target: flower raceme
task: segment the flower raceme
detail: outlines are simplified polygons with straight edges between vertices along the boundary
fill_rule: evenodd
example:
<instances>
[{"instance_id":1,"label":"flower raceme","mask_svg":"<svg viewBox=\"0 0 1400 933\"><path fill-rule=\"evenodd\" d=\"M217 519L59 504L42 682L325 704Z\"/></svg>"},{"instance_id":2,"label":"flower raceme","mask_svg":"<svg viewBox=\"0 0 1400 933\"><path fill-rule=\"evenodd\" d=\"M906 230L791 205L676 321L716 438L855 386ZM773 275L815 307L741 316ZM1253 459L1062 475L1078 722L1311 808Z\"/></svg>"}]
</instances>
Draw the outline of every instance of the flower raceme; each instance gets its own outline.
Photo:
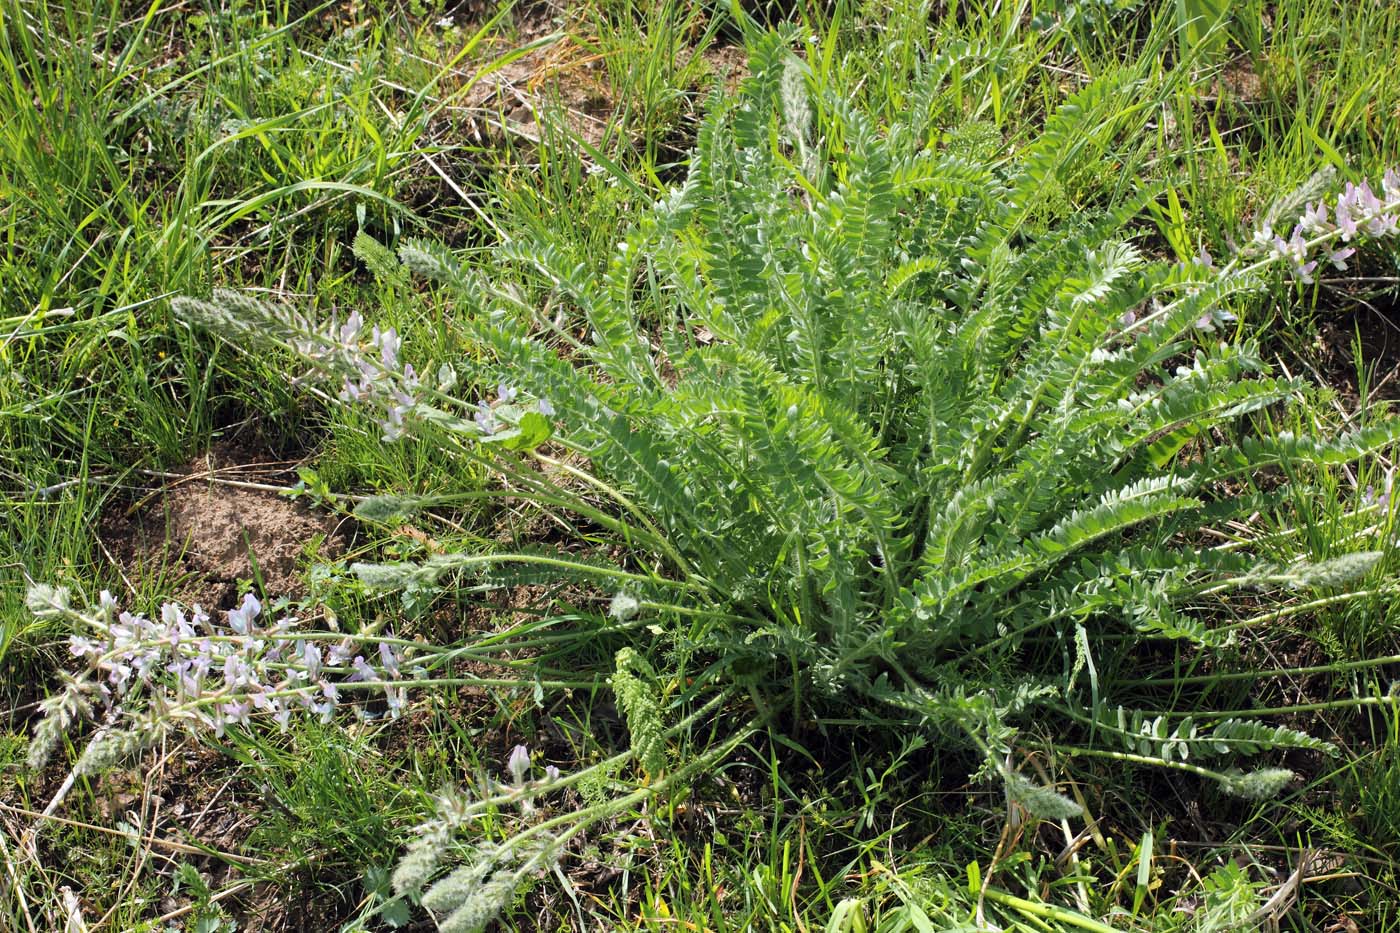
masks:
<instances>
[{"instance_id":1,"label":"flower raceme","mask_svg":"<svg viewBox=\"0 0 1400 933\"><path fill-rule=\"evenodd\" d=\"M1255 269L1277 262L1285 264L1298 282L1307 286L1316 283L1315 272L1323 260L1339 271L1346 271L1358 247L1350 244L1365 237L1382 238L1400 234L1400 170L1390 169L1384 173L1381 183L1382 196L1377 196L1367 179L1358 184L1347 182L1330 210L1325 199L1307 203L1287 239L1277 233L1269 221L1262 222L1243 247L1233 247L1235 258L1223 267L1217 267L1210 253L1203 246L1191 262L1178 265L1223 276L1240 270L1242 262ZM1236 321L1235 314L1216 307L1196 321L1196 330L1214 333L1218 327ZM1122 318L1122 327L1131 328L1142 319L1136 311L1129 311Z\"/></svg>"},{"instance_id":2,"label":"flower raceme","mask_svg":"<svg viewBox=\"0 0 1400 933\"><path fill-rule=\"evenodd\" d=\"M324 341L323 347L334 346L352 372L342 374L341 398L346 401L362 402L371 401L384 410L380 423L385 441L396 440L403 435L406 417L410 417L418 401L418 392L421 382L412 364L399 364L398 353L401 341L393 327L382 331L377 325L370 331L367 348L362 346L363 321L358 312L353 312L345 325L337 327L334 321L325 336L335 335L339 342ZM305 355L316 348L314 335L301 338L298 348Z\"/></svg>"},{"instance_id":3,"label":"flower raceme","mask_svg":"<svg viewBox=\"0 0 1400 933\"><path fill-rule=\"evenodd\" d=\"M29 596L36 614L66 616L82 628L70 638L70 651L89 667L55 696L36 732L30 762L43 764L74 715L63 715L64 710L88 709L94 699L108 711L110 725L87 748L77 770L84 772L102 770L116 756L143 746L174 724L222 736L230 726L249 724L254 716L265 716L285 731L297 715L328 721L343 704L343 690L382 689L387 715L397 719L405 705L402 643L393 638L362 638L304 630L295 616L266 614L260 601L250 593L218 623L198 605L188 610L174 602L166 602L155 619L120 610L113 596L104 590L94 612L75 611L64 591L36 586ZM371 715L358 706L360 716Z\"/></svg>"},{"instance_id":4,"label":"flower raceme","mask_svg":"<svg viewBox=\"0 0 1400 933\"><path fill-rule=\"evenodd\" d=\"M1325 200L1307 204L1286 241L1266 222L1256 230L1250 243L1241 254L1248 258L1263 257L1284 260L1302 284L1312 284L1318 264L1323 258L1339 271L1347 270L1347 262L1356 252L1355 246L1336 246L1335 239L1347 244L1362 236L1382 238L1396 235L1400 230L1400 171L1390 169L1384 173L1381 184L1382 194L1378 197L1365 179L1358 185L1348 181L1330 212Z\"/></svg>"},{"instance_id":5,"label":"flower raceme","mask_svg":"<svg viewBox=\"0 0 1400 933\"><path fill-rule=\"evenodd\" d=\"M463 403L448 394L457 387L457 375L451 366L443 365L434 378L424 376L398 356L403 341L393 327L368 326L359 311L352 312L343 323L335 316L321 325L292 308L264 302L246 294L217 288L209 300L179 297L171 303L178 315L229 336L245 336L260 342L271 342L293 353L312 367L311 378L338 386L339 400L371 409L386 443L403 438L417 424L427 419L453 430L498 439L528 411L550 418L555 409L543 397L526 404L511 385L501 383L494 400ZM455 407L464 406L471 416L458 418L432 404L436 402Z\"/></svg>"}]
</instances>

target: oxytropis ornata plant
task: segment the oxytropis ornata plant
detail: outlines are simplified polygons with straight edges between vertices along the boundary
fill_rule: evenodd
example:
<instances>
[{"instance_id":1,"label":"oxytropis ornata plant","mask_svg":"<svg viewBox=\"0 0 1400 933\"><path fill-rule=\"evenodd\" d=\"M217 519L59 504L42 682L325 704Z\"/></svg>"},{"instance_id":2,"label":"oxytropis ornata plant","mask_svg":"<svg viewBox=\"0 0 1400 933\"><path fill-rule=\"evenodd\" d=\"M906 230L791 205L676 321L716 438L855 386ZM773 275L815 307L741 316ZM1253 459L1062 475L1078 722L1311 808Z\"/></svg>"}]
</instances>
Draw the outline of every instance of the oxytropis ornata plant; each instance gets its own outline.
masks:
<instances>
[{"instance_id":1,"label":"oxytropis ornata plant","mask_svg":"<svg viewBox=\"0 0 1400 933\"><path fill-rule=\"evenodd\" d=\"M1070 179L1084 153L1140 130L1153 106L1120 107L1136 76L1129 68L1086 85L1046 120L1044 133L996 164L980 164L926 143L942 134L927 106L880 127L838 93L801 105L815 78L771 35L756 45L744 91L717 104L701 128L685 181L653 203L604 262L548 241L508 243L498 256L521 280L494 283L444 250L408 243L394 260L359 242L357 253L392 276L406 269L434 280L452 301L454 328L470 346L453 359L408 368L390 331L316 324L284 308L227 292L174 302L182 318L297 354L336 398L368 410L386 438L419 436L499 477L512 500L581 516L613 536L615 561L581 559L575 551L438 554L418 564L359 568L361 583L380 590L490 584L510 569L627 593L595 628L560 622L557 646L577 634L577 657L618 657L612 683L652 784L618 800L647 801L732 745L722 740L688 759L672 746L709 701L801 721L870 708L887 736L931 735L970 752L1025 809L1067 817L1077 808L1013 769L1019 751L1034 749L1060 760L1091 755L1182 770L1254 799L1276 796L1290 779L1284 768L1235 769L1242 758L1312 744L1304 735L1181 708L1184 690L1126 690L1105 671L1138 662L1142 643L1170 641L1170 654L1218 650L1270 613L1228 623L1231 598L1282 608L1307 587L1344 587L1376 566L1375 554L1314 564L1303 551L1268 553L1252 539L1200 546L1204 532L1288 505L1262 474L1289 476L1288 495L1309 496L1319 473L1369 456L1400 440L1400 422L1382 420L1332 438L1254 431L1249 417L1290 404L1303 384L1271 375L1256 340L1239 327L1228 342L1197 339L1231 321L1230 302L1282 266L1307 283L1323 263L1344 267L1361 237L1392 237L1400 204L1398 176L1349 187L1323 205L1282 209L1227 262L1153 263L1134 245L1131 224L1148 197L1062 219L1040 235L1046 192ZM499 906L507 882L599 812L584 817L533 813L514 838L539 842L459 876L492 897L451 907L465 929ZM958 63L951 58L929 66L928 81L941 82ZM572 455L553 460L546 440ZM474 368L459 387L459 361Z\"/></svg>"}]
</instances>

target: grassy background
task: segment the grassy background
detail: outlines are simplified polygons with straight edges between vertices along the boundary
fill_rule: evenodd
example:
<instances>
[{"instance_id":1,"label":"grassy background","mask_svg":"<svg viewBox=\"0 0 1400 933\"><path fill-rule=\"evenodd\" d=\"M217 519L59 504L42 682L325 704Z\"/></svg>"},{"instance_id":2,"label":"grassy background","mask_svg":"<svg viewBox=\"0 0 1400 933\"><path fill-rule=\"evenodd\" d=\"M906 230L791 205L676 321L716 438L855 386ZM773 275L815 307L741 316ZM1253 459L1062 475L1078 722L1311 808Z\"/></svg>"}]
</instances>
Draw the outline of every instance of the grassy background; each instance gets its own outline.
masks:
<instances>
[{"instance_id":1,"label":"grassy background","mask_svg":"<svg viewBox=\"0 0 1400 933\"><path fill-rule=\"evenodd\" d=\"M327 496L391 489L454 496L479 483L427 444L381 445L375 425L288 386L286 360L248 356L174 323L166 299L222 285L265 291L317 314L369 307L426 358L464 354L449 308L405 285L377 284L349 251L361 229L388 243L409 234L440 238L499 275L490 247L542 228L582 261L601 261L647 193L676 178L699 110L743 58L729 11L696 1L587 0L520 6L366 3L101 4L0 0L0 564L0 669L6 715L0 730L0 818L9 878L0 927L63 929L67 889L91 929L380 929L383 877L440 786L499 764L513 741L563 745L580 762L603 753L617 725L595 704L538 707L528 682L480 697L421 690L405 726L321 727L158 748L139 768L76 787L29 856L25 837L57 785L20 767L32 706L65 662L62 632L36 624L22 604L26 576L148 607L170 594L170 580L127 575L93 529L152 484L144 470L176 470L223 437L298 463ZM1109 806L1057 866L1069 830L1012 839L994 796L964 786L967 766L916 747L865 750L850 736L813 737L809 760L778 742L750 749L673 810L671 832L650 833L641 821L589 842L571 887L548 884L521 906L516 929L810 929L855 921L854 896L871 929L948 928L987 912L1030 929L1073 928L1049 903L1125 928L1205 929L1253 896L1276 894L1305 849L1315 852L1298 907L1284 897L1273 914L1288 929L1395 929L1400 718L1381 704L1297 713L1302 723L1348 748L1342 763L1301 763L1311 783L1275 807L1226 802L1110 765L1083 770ZM1234 2L1224 56L1190 70L1149 41L1154 3L753 3L754 15L789 24L821 83L849 89L878 117L906 109L918 72L940 54L956 62L935 106L943 145L989 161L1012 153L1056 104L1091 77L1123 70L1139 78L1132 95L1104 103L1104 119L1148 101L1151 131L1111 152L1086 154L1075 184L1049 194L1046 212L1064 214L1149 180L1166 184L1142 239L1157 254L1222 253L1272 201L1328 166L1347 177L1374 176L1400 154L1400 11L1389 3ZM1279 416L1279 430L1363 422L1397 395L1393 254L1373 252L1353 275L1303 289L1284 280L1240 312L1240 329L1262 336L1283 368L1317 377L1307 404ZM1273 643L1246 645L1229 662L1245 675L1202 687L1202 709L1375 698L1389 690L1377 660L1399 650L1385 599L1285 619ZM1352 476L1326 501L1298 503L1301 533L1320 557L1359 533L1389 548L1389 527L1358 527L1346 517L1374 476ZM500 515L447 511L427 533L442 548L467 549L499 531ZM1027 902L979 905L967 894L967 863L986 871L996 851L1000 882ZM363 527L356 549L410 555L429 546L397 529ZM400 613L328 582L321 594L348 618ZM601 156L624 168L635 190L595 170Z\"/></svg>"}]
</instances>

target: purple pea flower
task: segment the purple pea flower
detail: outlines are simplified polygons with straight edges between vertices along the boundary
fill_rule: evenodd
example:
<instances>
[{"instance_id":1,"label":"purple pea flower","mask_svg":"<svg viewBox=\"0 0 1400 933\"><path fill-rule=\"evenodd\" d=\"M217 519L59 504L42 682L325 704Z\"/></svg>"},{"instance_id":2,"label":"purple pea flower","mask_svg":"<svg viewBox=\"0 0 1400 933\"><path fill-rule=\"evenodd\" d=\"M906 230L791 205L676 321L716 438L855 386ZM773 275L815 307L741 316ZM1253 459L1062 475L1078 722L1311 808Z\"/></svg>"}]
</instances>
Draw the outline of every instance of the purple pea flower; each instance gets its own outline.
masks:
<instances>
[{"instance_id":1,"label":"purple pea flower","mask_svg":"<svg viewBox=\"0 0 1400 933\"><path fill-rule=\"evenodd\" d=\"M247 635L251 630L251 626L261 611L261 604L252 593L247 593L238 609L227 611L227 624L238 634Z\"/></svg>"},{"instance_id":2,"label":"purple pea flower","mask_svg":"<svg viewBox=\"0 0 1400 933\"><path fill-rule=\"evenodd\" d=\"M322 653L320 647L311 641L304 641L301 654L304 670L297 673L308 679L316 679L320 674L322 667Z\"/></svg>"},{"instance_id":3,"label":"purple pea flower","mask_svg":"<svg viewBox=\"0 0 1400 933\"><path fill-rule=\"evenodd\" d=\"M351 682L371 682L379 679L377 674L361 655L356 655L352 663L353 673L346 679Z\"/></svg>"},{"instance_id":4,"label":"purple pea flower","mask_svg":"<svg viewBox=\"0 0 1400 933\"><path fill-rule=\"evenodd\" d=\"M1336 211L1336 220L1337 228L1340 232L1343 240L1348 242L1358 234L1358 225L1352 214L1352 208L1349 202L1340 199Z\"/></svg>"},{"instance_id":5,"label":"purple pea flower","mask_svg":"<svg viewBox=\"0 0 1400 933\"><path fill-rule=\"evenodd\" d=\"M336 337L342 345L353 346L357 340L363 327L363 319L358 311L353 311L343 326L337 328L333 319L331 323L330 332Z\"/></svg>"},{"instance_id":6,"label":"purple pea flower","mask_svg":"<svg viewBox=\"0 0 1400 933\"><path fill-rule=\"evenodd\" d=\"M378 345L382 364L387 369L398 369L398 351L401 343L394 328L390 328L381 333L377 327L374 330L374 343Z\"/></svg>"},{"instance_id":7,"label":"purple pea flower","mask_svg":"<svg viewBox=\"0 0 1400 933\"><path fill-rule=\"evenodd\" d=\"M523 745L518 745L513 748L507 762L507 770L511 773L514 783L517 787L523 785L525 776L530 767L530 755L527 747Z\"/></svg>"},{"instance_id":8,"label":"purple pea flower","mask_svg":"<svg viewBox=\"0 0 1400 933\"><path fill-rule=\"evenodd\" d=\"M395 678L400 677L400 672L399 657L391 647L386 643L380 642L378 648L382 664L386 672L391 676Z\"/></svg>"},{"instance_id":9,"label":"purple pea flower","mask_svg":"<svg viewBox=\"0 0 1400 933\"><path fill-rule=\"evenodd\" d=\"M1368 232L1377 237L1389 236L1397 233L1397 215L1393 214L1379 213L1368 222L1367 227Z\"/></svg>"},{"instance_id":10,"label":"purple pea flower","mask_svg":"<svg viewBox=\"0 0 1400 933\"><path fill-rule=\"evenodd\" d=\"M406 703L406 692L403 688L385 687L386 706L391 719L396 720L400 718Z\"/></svg>"},{"instance_id":11,"label":"purple pea flower","mask_svg":"<svg viewBox=\"0 0 1400 933\"><path fill-rule=\"evenodd\" d=\"M488 435L495 434L499 428L499 423L492 412L489 406L483 403L478 406L474 414L473 419L483 434Z\"/></svg>"},{"instance_id":12,"label":"purple pea flower","mask_svg":"<svg viewBox=\"0 0 1400 933\"><path fill-rule=\"evenodd\" d=\"M1322 232L1328 227L1328 212L1325 202L1319 201L1315 205L1309 204L1303 214L1299 226L1304 232Z\"/></svg>"},{"instance_id":13,"label":"purple pea flower","mask_svg":"<svg viewBox=\"0 0 1400 933\"><path fill-rule=\"evenodd\" d=\"M248 701L231 701L226 703L221 707L221 711L226 718L227 722L234 724L248 724L251 705Z\"/></svg>"},{"instance_id":14,"label":"purple pea flower","mask_svg":"<svg viewBox=\"0 0 1400 933\"><path fill-rule=\"evenodd\" d=\"M1382 178L1382 196L1387 201L1393 201L1400 200L1400 172L1394 168L1390 168L1385 171Z\"/></svg>"}]
</instances>

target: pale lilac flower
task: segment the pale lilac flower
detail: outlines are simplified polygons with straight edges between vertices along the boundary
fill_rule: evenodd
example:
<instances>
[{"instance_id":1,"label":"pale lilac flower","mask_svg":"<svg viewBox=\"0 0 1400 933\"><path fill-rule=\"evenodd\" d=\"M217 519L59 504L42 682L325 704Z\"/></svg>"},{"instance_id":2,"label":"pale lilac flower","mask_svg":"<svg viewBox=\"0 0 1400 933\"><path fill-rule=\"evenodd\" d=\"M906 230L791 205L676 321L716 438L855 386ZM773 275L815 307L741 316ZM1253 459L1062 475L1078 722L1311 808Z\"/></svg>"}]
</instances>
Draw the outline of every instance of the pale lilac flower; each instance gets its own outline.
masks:
<instances>
[{"instance_id":1,"label":"pale lilac flower","mask_svg":"<svg viewBox=\"0 0 1400 933\"><path fill-rule=\"evenodd\" d=\"M351 682L371 682L380 679L374 670L365 660L363 656L357 654L352 663L353 673L346 679Z\"/></svg>"},{"instance_id":2,"label":"pale lilac flower","mask_svg":"<svg viewBox=\"0 0 1400 933\"><path fill-rule=\"evenodd\" d=\"M386 412L385 418L380 424L383 441L392 442L403 437L405 425L402 412L394 407Z\"/></svg>"},{"instance_id":3,"label":"pale lilac flower","mask_svg":"<svg viewBox=\"0 0 1400 933\"><path fill-rule=\"evenodd\" d=\"M391 719L396 720L401 717L406 701L406 692L403 688L385 687L386 706Z\"/></svg>"},{"instance_id":4,"label":"pale lilac flower","mask_svg":"<svg viewBox=\"0 0 1400 933\"><path fill-rule=\"evenodd\" d=\"M1350 247L1328 252L1328 259L1337 270L1344 272L1347 268L1346 260L1352 256L1356 252L1355 248Z\"/></svg>"},{"instance_id":5,"label":"pale lilac flower","mask_svg":"<svg viewBox=\"0 0 1400 933\"><path fill-rule=\"evenodd\" d=\"M501 404L508 404L513 403L517 396L517 389L508 385L504 382L500 382L497 387L498 399Z\"/></svg>"},{"instance_id":6,"label":"pale lilac flower","mask_svg":"<svg viewBox=\"0 0 1400 933\"><path fill-rule=\"evenodd\" d=\"M376 326L370 332L368 346L362 345L363 322L357 311L342 327L332 319L329 328L294 342L299 352L315 362L323 375L339 377L341 384L340 398L348 402L368 402L384 408L379 422L385 441L394 441L403 435L408 416L416 406L419 381L411 365L400 365L399 354L402 340L393 328L382 329ZM309 323L300 322L299 326L314 328Z\"/></svg>"},{"instance_id":7,"label":"pale lilac flower","mask_svg":"<svg viewBox=\"0 0 1400 933\"><path fill-rule=\"evenodd\" d=\"M1367 223L1367 229L1370 234L1377 237L1391 236L1397 233L1397 223L1400 219L1393 213L1378 213Z\"/></svg>"},{"instance_id":8,"label":"pale lilac flower","mask_svg":"<svg viewBox=\"0 0 1400 933\"><path fill-rule=\"evenodd\" d=\"M320 647L313 642L308 640L302 643L302 657L303 671L297 672L307 679L313 680L320 676L322 665L322 653Z\"/></svg>"},{"instance_id":9,"label":"pale lilac flower","mask_svg":"<svg viewBox=\"0 0 1400 933\"><path fill-rule=\"evenodd\" d=\"M118 622L112 625L110 631L110 638L111 648L119 653L129 651L139 640L135 630L134 619L129 613L124 612L118 617Z\"/></svg>"},{"instance_id":10,"label":"pale lilac flower","mask_svg":"<svg viewBox=\"0 0 1400 933\"><path fill-rule=\"evenodd\" d=\"M1341 234L1342 241L1348 242L1358 234L1358 225L1352 214L1352 208L1349 202L1340 199L1336 211L1336 225Z\"/></svg>"},{"instance_id":11,"label":"pale lilac flower","mask_svg":"<svg viewBox=\"0 0 1400 933\"><path fill-rule=\"evenodd\" d=\"M381 332L377 326L373 329L372 342L379 347L381 362L386 369L397 369L399 365L398 352L400 345L400 341L393 327Z\"/></svg>"},{"instance_id":12,"label":"pale lilac flower","mask_svg":"<svg viewBox=\"0 0 1400 933\"><path fill-rule=\"evenodd\" d=\"M378 647L382 665L385 671L395 678L400 677L399 657L391 647L385 642L380 642Z\"/></svg>"},{"instance_id":13,"label":"pale lilac flower","mask_svg":"<svg viewBox=\"0 0 1400 933\"><path fill-rule=\"evenodd\" d=\"M546 781L552 783L560 779L561 773L559 769L553 765L547 765L545 768Z\"/></svg>"},{"instance_id":14,"label":"pale lilac flower","mask_svg":"<svg viewBox=\"0 0 1400 933\"><path fill-rule=\"evenodd\" d=\"M537 403L538 412L547 417L553 417L556 413L554 406L545 398L540 398Z\"/></svg>"},{"instance_id":15,"label":"pale lilac flower","mask_svg":"<svg viewBox=\"0 0 1400 933\"><path fill-rule=\"evenodd\" d=\"M133 670L138 679L144 681L149 679L153 670L158 666L160 655L159 651L147 651L134 656Z\"/></svg>"},{"instance_id":16,"label":"pale lilac flower","mask_svg":"<svg viewBox=\"0 0 1400 933\"><path fill-rule=\"evenodd\" d=\"M511 773L514 783L517 787L523 785L525 776L530 769L530 755L527 747L523 745L518 745L513 748L507 762L507 770Z\"/></svg>"},{"instance_id":17,"label":"pale lilac flower","mask_svg":"<svg viewBox=\"0 0 1400 933\"><path fill-rule=\"evenodd\" d=\"M289 644L285 639L275 638L263 649L263 657L266 662L288 662L294 664L298 663L301 651L300 644L294 642Z\"/></svg>"},{"instance_id":18,"label":"pale lilac flower","mask_svg":"<svg viewBox=\"0 0 1400 933\"><path fill-rule=\"evenodd\" d=\"M79 616L92 626L93 634L74 634L69 645L75 656L89 658L92 688L110 710L115 706L129 719L158 716L181 708L180 721L200 724L221 735L232 725L249 725L254 713L266 714L285 731L295 710L302 710L329 722L340 705L341 694L336 682L328 678L321 644L289 634L297 619L290 616L259 622L263 606L249 593L227 616L226 626L211 625L207 614L196 607L191 616L175 603L164 604L155 621L127 612L115 613L115 604L107 601L94 616ZM343 681L377 681L399 676L404 657L400 649L374 639L374 645L384 669L378 670L358 654ZM389 713L397 718L408 701L405 688L386 688ZM349 637L330 647L335 660L344 661L355 639ZM116 705L134 696L147 705L143 713Z\"/></svg>"},{"instance_id":19,"label":"pale lilac flower","mask_svg":"<svg viewBox=\"0 0 1400 933\"><path fill-rule=\"evenodd\" d=\"M1293 232L1289 240L1286 241L1276 235L1269 243L1269 248L1272 253L1290 264L1295 275L1305 284L1311 284L1313 280L1312 273L1318 263L1307 259L1307 244L1302 234L1301 223Z\"/></svg>"},{"instance_id":20,"label":"pale lilac flower","mask_svg":"<svg viewBox=\"0 0 1400 933\"><path fill-rule=\"evenodd\" d=\"M1287 249L1288 257L1293 261L1295 265L1302 265L1306 256L1307 244L1301 233L1295 230L1287 244Z\"/></svg>"},{"instance_id":21,"label":"pale lilac flower","mask_svg":"<svg viewBox=\"0 0 1400 933\"><path fill-rule=\"evenodd\" d=\"M169 632L175 634L178 638L178 629L183 625L187 625L184 614L176 603L167 603L162 606L160 614L162 623Z\"/></svg>"},{"instance_id":22,"label":"pale lilac flower","mask_svg":"<svg viewBox=\"0 0 1400 933\"><path fill-rule=\"evenodd\" d=\"M117 690L118 693L124 693L132 671L130 666L126 664L118 662L113 664L110 669L108 680Z\"/></svg>"},{"instance_id":23,"label":"pale lilac flower","mask_svg":"<svg viewBox=\"0 0 1400 933\"><path fill-rule=\"evenodd\" d=\"M490 435L495 434L499 428L499 424L490 407L484 403L477 406L473 419L483 434Z\"/></svg>"},{"instance_id":24,"label":"pale lilac flower","mask_svg":"<svg viewBox=\"0 0 1400 933\"><path fill-rule=\"evenodd\" d=\"M1390 504L1393 488L1395 468L1391 467L1385 471L1383 483L1382 492L1377 495L1374 485L1368 485L1363 497L1363 502L1369 506L1375 506L1382 510L1387 510Z\"/></svg>"},{"instance_id":25,"label":"pale lilac flower","mask_svg":"<svg viewBox=\"0 0 1400 933\"><path fill-rule=\"evenodd\" d=\"M1354 188L1355 198L1362 214L1369 216L1379 213L1383 205L1379 198L1373 192L1368 181L1363 179L1362 183Z\"/></svg>"},{"instance_id":26,"label":"pale lilac flower","mask_svg":"<svg viewBox=\"0 0 1400 933\"><path fill-rule=\"evenodd\" d=\"M226 703L221 707L221 711L229 724L248 724L252 705L246 701L231 701Z\"/></svg>"},{"instance_id":27,"label":"pale lilac flower","mask_svg":"<svg viewBox=\"0 0 1400 933\"><path fill-rule=\"evenodd\" d=\"M1393 168L1390 168L1384 174L1382 180L1382 191L1384 199L1388 202L1400 201L1400 172Z\"/></svg>"},{"instance_id":28,"label":"pale lilac flower","mask_svg":"<svg viewBox=\"0 0 1400 933\"><path fill-rule=\"evenodd\" d=\"M198 652L192 662L192 667L197 676L202 678L207 675L213 664L214 647L212 642L207 638L200 641L198 647Z\"/></svg>"},{"instance_id":29,"label":"pale lilac flower","mask_svg":"<svg viewBox=\"0 0 1400 933\"><path fill-rule=\"evenodd\" d=\"M1196 328L1203 331L1212 333L1220 326L1237 321L1237 316L1227 310L1216 309L1202 316L1196 323Z\"/></svg>"},{"instance_id":30,"label":"pale lilac flower","mask_svg":"<svg viewBox=\"0 0 1400 933\"><path fill-rule=\"evenodd\" d=\"M1319 201L1314 205L1310 203L1305 210L1299 223L1299 228L1306 233L1315 233L1325 231L1329 221L1327 208L1325 202Z\"/></svg>"},{"instance_id":31,"label":"pale lilac flower","mask_svg":"<svg viewBox=\"0 0 1400 933\"><path fill-rule=\"evenodd\" d=\"M363 319L358 311L353 311L347 319L345 325L337 328L333 318L329 329L330 333L336 336L342 345L352 345L356 342L363 327Z\"/></svg>"},{"instance_id":32,"label":"pale lilac flower","mask_svg":"<svg viewBox=\"0 0 1400 933\"><path fill-rule=\"evenodd\" d=\"M227 611L227 623L236 633L244 635L248 634L254 621L261 611L261 604L251 592L245 596L239 609Z\"/></svg>"}]
</instances>

